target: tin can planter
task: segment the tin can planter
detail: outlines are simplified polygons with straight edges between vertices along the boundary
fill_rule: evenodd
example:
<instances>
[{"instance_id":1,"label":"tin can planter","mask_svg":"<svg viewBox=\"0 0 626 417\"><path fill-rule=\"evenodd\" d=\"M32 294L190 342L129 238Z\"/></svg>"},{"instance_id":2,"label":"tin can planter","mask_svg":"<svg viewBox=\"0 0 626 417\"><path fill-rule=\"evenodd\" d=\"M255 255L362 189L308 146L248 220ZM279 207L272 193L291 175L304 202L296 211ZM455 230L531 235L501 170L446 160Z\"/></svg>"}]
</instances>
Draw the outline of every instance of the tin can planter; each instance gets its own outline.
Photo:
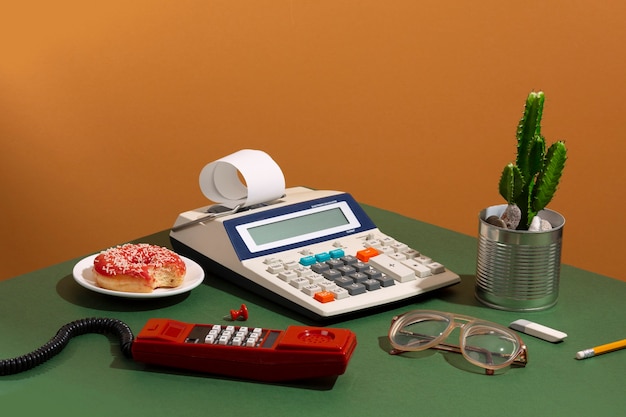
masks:
<instances>
[{"instance_id":1,"label":"tin can planter","mask_svg":"<svg viewBox=\"0 0 626 417\"><path fill-rule=\"evenodd\" d=\"M562 237L565 220L561 214L551 210L541 210L538 215L552 224L552 230L537 232L506 229L487 223L486 219L492 215L501 216L507 205L498 205L489 207L481 211L479 217L479 228L475 296L482 303L493 308L512 311L536 311L548 309L556 304L558 298L561 262Z\"/></svg>"}]
</instances>

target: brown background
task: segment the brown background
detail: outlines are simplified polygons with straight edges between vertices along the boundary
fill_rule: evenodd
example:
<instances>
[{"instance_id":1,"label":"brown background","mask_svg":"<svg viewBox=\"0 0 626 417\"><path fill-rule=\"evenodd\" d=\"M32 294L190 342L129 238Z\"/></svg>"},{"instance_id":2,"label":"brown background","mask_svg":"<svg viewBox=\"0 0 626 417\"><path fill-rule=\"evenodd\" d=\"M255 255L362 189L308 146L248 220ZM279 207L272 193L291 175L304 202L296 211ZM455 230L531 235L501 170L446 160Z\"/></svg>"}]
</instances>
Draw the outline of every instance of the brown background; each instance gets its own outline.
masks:
<instances>
[{"instance_id":1,"label":"brown background","mask_svg":"<svg viewBox=\"0 0 626 417\"><path fill-rule=\"evenodd\" d=\"M496 189L501 168L515 157L515 128L526 96L531 90L545 90L544 134L548 142L565 138L571 155L560 191L550 207L566 215L564 262L626 281L622 265L623 236L626 231L622 203L626 69L624 57L626 5L622 0L555 2L452 1L284 0L259 1L93 1L10 1L0 16L0 211L2 217L1 280L170 227L179 212L208 204L198 187L198 174L205 164L242 148L263 149L279 163L289 185L350 191L359 201L474 236L478 213L484 206L502 203Z\"/></svg>"}]
</instances>

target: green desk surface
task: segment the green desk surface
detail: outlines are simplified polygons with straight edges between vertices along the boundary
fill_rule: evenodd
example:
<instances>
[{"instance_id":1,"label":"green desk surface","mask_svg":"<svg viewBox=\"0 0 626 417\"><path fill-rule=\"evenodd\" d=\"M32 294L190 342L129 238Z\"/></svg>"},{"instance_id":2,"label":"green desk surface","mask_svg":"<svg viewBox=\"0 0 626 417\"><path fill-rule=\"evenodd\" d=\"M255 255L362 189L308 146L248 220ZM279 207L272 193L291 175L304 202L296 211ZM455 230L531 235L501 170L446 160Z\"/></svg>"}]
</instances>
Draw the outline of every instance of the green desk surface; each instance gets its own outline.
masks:
<instances>
[{"instance_id":1,"label":"green desk surface","mask_svg":"<svg viewBox=\"0 0 626 417\"><path fill-rule=\"evenodd\" d=\"M577 351L626 337L626 283L564 265L562 269L559 301L555 307L543 312L517 313L492 310L478 303L473 297L476 239L378 209L364 206L380 229L443 263L462 276L461 284L425 296L412 304L330 325L354 330L359 343L345 374L334 379L284 384L269 384L145 367L122 356L114 339L94 333L73 338L62 353L35 369L20 374L0 377L0 403L3 410L18 411L24 415L112 416L117 414L138 416L299 415L340 415L379 416L383 415L524 416L623 416L626 409L626 349L582 361L573 359ZM229 310L246 303L251 313L247 325L284 330L290 324L306 323L306 319L218 278L209 275L201 286L186 294L168 298L140 300L113 297L89 291L75 283L71 274L75 259L0 283L0 358L11 358L34 350L52 337L63 324L79 318L96 316L118 318L138 332L150 317L170 318L188 322L222 324ZM522 334L529 350L529 365L525 368L514 368L501 375L489 376L462 368L457 355L430 351L402 356L390 356L386 335L392 316L413 309L436 309L474 316L506 325L521 317L564 331L569 335L563 343L553 344ZM167 230L136 240L169 246Z\"/></svg>"}]
</instances>

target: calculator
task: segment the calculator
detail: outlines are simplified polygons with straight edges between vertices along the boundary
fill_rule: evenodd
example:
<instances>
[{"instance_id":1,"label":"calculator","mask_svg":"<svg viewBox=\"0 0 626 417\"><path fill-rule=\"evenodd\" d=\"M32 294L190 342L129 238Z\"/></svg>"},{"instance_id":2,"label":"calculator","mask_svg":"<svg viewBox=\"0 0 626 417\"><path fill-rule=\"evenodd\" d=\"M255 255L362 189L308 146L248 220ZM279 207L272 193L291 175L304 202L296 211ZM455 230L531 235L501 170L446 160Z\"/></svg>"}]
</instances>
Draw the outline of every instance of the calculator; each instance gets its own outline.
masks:
<instances>
[{"instance_id":1,"label":"calculator","mask_svg":"<svg viewBox=\"0 0 626 417\"><path fill-rule=\"evenodd\" d=\"M274 201L239 210L213 205L181 213L172 228L170 238L174 250L198 262L210 274L223 278L315 320L341 319L352 314L364 313L460 282L460 277L441 263L415 248L380 231L350 194L343 192L295 187L286 189L285 196Z\"/></svg>"},{"instance_id":2,"label":"calculator","mask_svg":"<svg viewBox=\"0 0 626 417\"><path fill-rule=\"evenodd\" d=\"M135 361L165 367L182 369L237 378L271 382L277 382L338 376L345 372L349 361L357 344L356 335L348 329L311 327L307 326L290 326L285 330L279 330L257 327L211 324L196 324L167 319L152 318L148 321L132 343L132 356Z\"/></svg>"}]
</instances>

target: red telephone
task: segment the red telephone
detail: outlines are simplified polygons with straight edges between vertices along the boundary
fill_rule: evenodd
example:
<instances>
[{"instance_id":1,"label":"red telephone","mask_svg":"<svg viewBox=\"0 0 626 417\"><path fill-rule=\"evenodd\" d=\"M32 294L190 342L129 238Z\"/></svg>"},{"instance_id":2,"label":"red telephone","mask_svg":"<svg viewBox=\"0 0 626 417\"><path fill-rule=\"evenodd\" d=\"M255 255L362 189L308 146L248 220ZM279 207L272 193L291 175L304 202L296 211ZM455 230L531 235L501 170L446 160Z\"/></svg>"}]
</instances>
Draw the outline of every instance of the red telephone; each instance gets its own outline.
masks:
<instances>
[{"instance_id":1,"label":"red telephone","mask_svg":"<svg viewBox=\"0 0 626 417\"><path fill-rule=\"evenodd\" d=\"M132 355L135 360L149 364L262 381L286 381L340 375L344 373L350 358L356 346L356 334L346 329L299 326L289 326L285 331L240 326L193 324L167 319L150 319L137 336L132 345Z\"/></svg>"}]
</instances>

